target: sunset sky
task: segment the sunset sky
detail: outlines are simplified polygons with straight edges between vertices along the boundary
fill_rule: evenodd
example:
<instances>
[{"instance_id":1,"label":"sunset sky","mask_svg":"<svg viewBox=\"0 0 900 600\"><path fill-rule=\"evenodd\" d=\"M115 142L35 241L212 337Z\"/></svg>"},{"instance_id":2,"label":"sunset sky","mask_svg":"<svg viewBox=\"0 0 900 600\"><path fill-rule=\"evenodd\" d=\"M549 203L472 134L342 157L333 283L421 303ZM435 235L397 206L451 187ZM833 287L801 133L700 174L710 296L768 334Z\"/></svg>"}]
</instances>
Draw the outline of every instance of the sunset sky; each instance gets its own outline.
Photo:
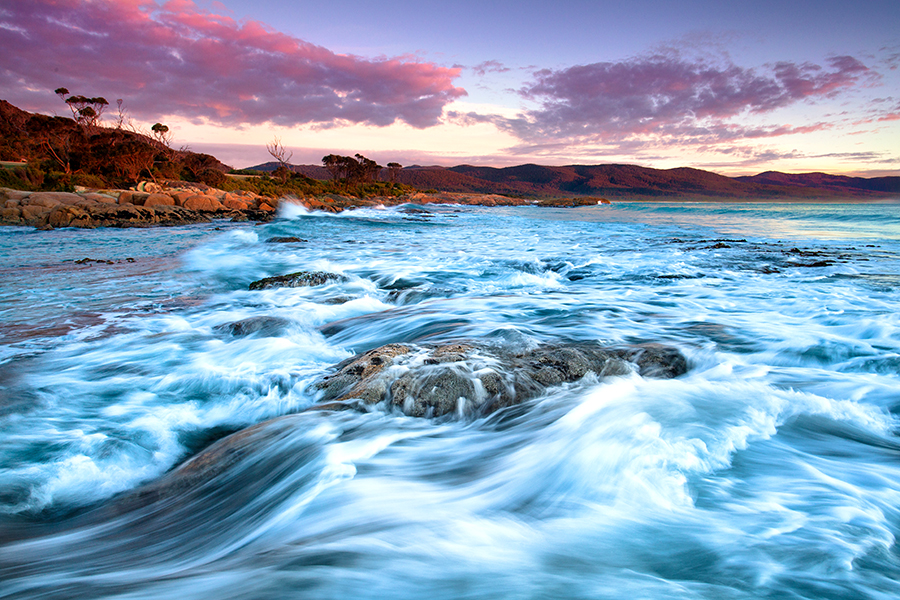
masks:
<instances>
[{"instance_id":1,"label":"sunset sky","mask_svg":"<svg viewBox=\"0 0 900 600\"><path fill-rule=\"evenodd\" d=\"M141 0L0 0L0 98L29 111L65 115L69 110L52 91L62 85L75 94L106 97L112 104L103 117L112 122L119 97L138 128L162 121L174 131L176 145L211 153L238 169L270 160L264 145L277 136L293 153L292 163L319 164L324 154L363 154L382 163L504 166L531 162L550 165L628 163L658 168L690 166L735 176L773 170L789 172L823 171L867 176L900 174L900 1L872 0L865 2L788 0L751 2L635 0L629 2L498 0L440 2L397 0L391 2L250 0L152 2Z\"/></svg>"}]
</instances>

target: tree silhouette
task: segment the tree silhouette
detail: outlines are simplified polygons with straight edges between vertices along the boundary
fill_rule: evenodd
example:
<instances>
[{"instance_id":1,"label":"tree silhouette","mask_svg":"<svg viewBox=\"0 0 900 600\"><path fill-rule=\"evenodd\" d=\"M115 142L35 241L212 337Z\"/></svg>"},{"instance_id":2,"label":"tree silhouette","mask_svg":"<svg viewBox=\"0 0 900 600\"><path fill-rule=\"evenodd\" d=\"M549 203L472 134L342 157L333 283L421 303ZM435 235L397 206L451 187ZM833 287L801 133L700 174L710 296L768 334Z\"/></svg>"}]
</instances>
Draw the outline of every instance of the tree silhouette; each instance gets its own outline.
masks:
<instances>
[{"instance_id":1,"label":"tree silhouette","mask_svg":"<svg viewBox=\"0 0 900 600\"><path fill-rule=\"evenodd\" d=\"M266 143L266 148L270 155L279 163L279 167L275 171L275 175L281 180L282 184L286 183L292 172L289 162L294 153L287 151L281 142L280 138L276 136L271 143Z\"/></svg>"},{"instance_id":2,"label":"tree silhouette","mask_svg":"<svg viewBox=\"0 0 900 600\"><path fill-rule=\"evenodd\" d=\"M63 86L53 91L68 105L72 112L74 120L86 130L95 131L99 123L103 112L109 104L105 98L101 97L88 97L81 95L77 95L69 96L69 90Z\"/></svg>"},{"instance_id":3,"label":"tree silhouette","mask_svg":"<svg viewBox=\"0 0 900 600\"><path fill-rule=\"evenodd\" d=\"M392 184L396 183L397 176L402 168L402 165L396 162L391 162L386 165L389 170L389 179Z\"/></svg>"}]
</instances>

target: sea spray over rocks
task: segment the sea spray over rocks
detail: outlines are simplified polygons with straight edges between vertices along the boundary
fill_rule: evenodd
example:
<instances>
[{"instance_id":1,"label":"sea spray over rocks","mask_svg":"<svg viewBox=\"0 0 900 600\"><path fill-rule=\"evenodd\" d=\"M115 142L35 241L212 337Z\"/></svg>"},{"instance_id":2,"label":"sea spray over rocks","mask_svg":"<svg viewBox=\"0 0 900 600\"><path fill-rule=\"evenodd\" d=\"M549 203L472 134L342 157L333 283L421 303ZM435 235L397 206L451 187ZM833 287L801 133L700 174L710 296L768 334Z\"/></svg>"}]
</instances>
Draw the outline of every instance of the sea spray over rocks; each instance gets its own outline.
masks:
<instances>
[{"instance_id":1,"label":"sea spray over rocks","mask_svg":"<svg viewBox=\"0 0 900 600\"><path fill-rule=\"evenodd\" d=\"M676 348L650 344L628 348L606 348L591 343L546 344L526 352L505 352L473 343L426 346L392 344L380 347L348 359L335 367L336 371L315 385L323 391L323 406L335 406L339 403L357 401L370 405L385 401L411 416L436 417L454 413L460 415L485 414L535 398L550 386L577 381L591 372L599 377L622 375L634 372L647 376L671 378L687 372L687 360Z\"/></svg>"}]
</instances>

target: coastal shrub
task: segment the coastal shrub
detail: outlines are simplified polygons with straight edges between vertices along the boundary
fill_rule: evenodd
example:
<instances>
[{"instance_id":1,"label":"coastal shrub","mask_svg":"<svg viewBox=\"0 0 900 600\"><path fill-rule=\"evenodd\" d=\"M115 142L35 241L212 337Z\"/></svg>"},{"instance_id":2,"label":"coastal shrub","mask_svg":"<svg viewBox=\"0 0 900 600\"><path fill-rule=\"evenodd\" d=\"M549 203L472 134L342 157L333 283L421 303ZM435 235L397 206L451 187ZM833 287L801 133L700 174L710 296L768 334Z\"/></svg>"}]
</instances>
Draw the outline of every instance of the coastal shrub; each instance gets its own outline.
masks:
<instances>
[{"instance_id":1,"label":"coastal shrub","mask_svg":"<svg viewBox=\"0 0 900 600\"><path fill-rule=\"evenodd\" d=\"M73 185L89 188L99 189L107 187L107 183L100 177L95 175L83 173L77 173L72 176L71 180Z\"/></svg>"},{"instance_id":2,"label":"coastal shrub","mask_svg":"<svg viewBox=\"0 0 900 600\"><path fill-rule=\"evenodd\" d=\"M225 173L213 168L206 168L197 174L197 178L200 182L215 188L221 187L227 179Z\"/></svg>"},{"instance_id":3,"label":"coastal shrub","mask_svg":"<svg viewBox=\"0 0 900 600\"><path fill-rule=\"evenodd\" d=\"M36 169L17 168L15 169L0 169L0 187L33 191L37 190L43 181L43 173ZM38 180L38 184L32 183L27 171L31 169L33 177Z\"/></svg>"}]
</instances>

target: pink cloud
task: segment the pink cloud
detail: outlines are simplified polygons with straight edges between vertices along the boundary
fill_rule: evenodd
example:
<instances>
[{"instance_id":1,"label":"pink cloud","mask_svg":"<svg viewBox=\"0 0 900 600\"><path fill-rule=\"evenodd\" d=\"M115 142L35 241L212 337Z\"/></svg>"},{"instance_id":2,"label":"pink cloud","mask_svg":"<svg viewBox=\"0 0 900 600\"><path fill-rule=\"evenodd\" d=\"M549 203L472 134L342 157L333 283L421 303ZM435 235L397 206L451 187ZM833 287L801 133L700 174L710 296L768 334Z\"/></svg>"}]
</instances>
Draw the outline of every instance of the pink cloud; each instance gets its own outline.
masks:
<instances>
[{"instance_id":1,"label":"pink cloud","mask_svg":"<svg viewBox=\"0 0 900 600\"><path fill-rule=\"evenodd\" d=\"M0 71L0 88L11 102L36 110L60 110L52 90L63 85L77 94L123 99L133 115L150 120L166 113L209 120L227 125L256 124L269 121L286 126L348 122L384 126L399 120L419 128L437 124L446 103L467 93L451 84L461 70L399 58L370 59L339 54L275 30L257 21L235 21L232 17L199 8L189 0L171 0L162 4L150 0L98 1L66 0L13 0L0 10L0 55L11 57Z\"/></svg>"},{"instance_id":2,"label":"pink cloud","mask_svg":"<svg viewBox=\"0 0 900 600\"><path fill-rule=\"evenodd\" d=\"M849 55L828 59L827 67L806 63L780 62L767 69L748 69L726 61L687 60L675 52L616 62L604 62L536 72L534 81L519 91L523 97L540 102L542 107L500 124L524 139L602 136L606 139L626 139L633 135L698 136L708 143L710 136L720 135L724 138L777 136L817 129L822 125L799 128L784 126L749 129L727 125L728 120L746 113L762 114L808 99L830 96L874 75L864 64Z\"/></svg>"}]
</instances>

